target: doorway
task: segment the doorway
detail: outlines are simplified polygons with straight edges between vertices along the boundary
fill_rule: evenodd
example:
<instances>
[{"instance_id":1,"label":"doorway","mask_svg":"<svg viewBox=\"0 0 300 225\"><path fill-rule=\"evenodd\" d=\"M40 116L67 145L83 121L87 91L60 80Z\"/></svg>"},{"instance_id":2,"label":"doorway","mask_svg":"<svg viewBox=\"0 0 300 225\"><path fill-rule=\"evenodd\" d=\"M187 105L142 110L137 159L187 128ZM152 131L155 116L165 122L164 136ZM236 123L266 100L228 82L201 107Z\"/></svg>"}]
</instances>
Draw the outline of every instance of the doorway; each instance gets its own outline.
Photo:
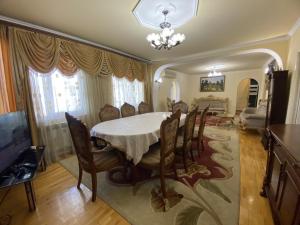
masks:
<instances>
[{"instance_id":1,"label":"doorway","mask_svg":"<svg viewBox=\"0 0 300 225\"><path fill-rule=\"evenodd\" d=\"M258 81L252 78L248 78L240 81L240 82L237 89L237 96L236 113L239 114L244 108L249 107L257 107L258 101L259 85Z\"/></svg>"}]
</instances>

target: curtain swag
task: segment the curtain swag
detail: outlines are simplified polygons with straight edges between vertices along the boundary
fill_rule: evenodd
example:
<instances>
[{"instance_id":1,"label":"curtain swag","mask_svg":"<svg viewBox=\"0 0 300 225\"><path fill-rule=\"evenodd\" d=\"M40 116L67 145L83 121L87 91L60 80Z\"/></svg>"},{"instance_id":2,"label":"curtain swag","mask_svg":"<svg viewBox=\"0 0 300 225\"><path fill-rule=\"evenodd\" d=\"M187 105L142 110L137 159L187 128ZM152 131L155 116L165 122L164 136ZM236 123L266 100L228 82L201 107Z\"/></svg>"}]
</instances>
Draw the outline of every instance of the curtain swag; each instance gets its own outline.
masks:
<instances>
[{"instance_id":1,"label":"curtain swag","mask_svg":"<svg viewBox=\"0 0 300 225\"><path fill-rule=\"evenodd\" d=\"M79 68L92 76L104 76L108 77L114 75L120 78L125 77L131 81L137 79L144 82L145 88L145 98L147 102L152 103L152 83L153 81L152 66L142 62L97 48L45 34L26 30L14 27L8 27L0 25L7 33L9 45L11 65L13 73L15 99L16 99L17 110L26 110L29 120L32 134L33 144L39 144L41 139L40 134L34 114L34 109L31 94L31 90L29 82L29 67L40 73L48 73L57 67L64 75L73 75Z\"/></svg>"},{"instance_id":2,"label":"curtain swag","mask_svg":"<svg viewBox=\"0 0 300 225\"><path fill-rule=\"evenodd\" d=\"M71 41L64 40L57 37L35 32L29 31L13 27L9 27L9 34L10 40L18 51L19 56L26 66L32 68L41 73L48 73L56 67L60 69L65 75L73 75L77 70L79 68L91 75L109 75L113 74L120 78L125 77L131 81L138 79L139 81L143 81L147 72L147 64L136 60L97 48Z\"/></svg>"}]
</instances>

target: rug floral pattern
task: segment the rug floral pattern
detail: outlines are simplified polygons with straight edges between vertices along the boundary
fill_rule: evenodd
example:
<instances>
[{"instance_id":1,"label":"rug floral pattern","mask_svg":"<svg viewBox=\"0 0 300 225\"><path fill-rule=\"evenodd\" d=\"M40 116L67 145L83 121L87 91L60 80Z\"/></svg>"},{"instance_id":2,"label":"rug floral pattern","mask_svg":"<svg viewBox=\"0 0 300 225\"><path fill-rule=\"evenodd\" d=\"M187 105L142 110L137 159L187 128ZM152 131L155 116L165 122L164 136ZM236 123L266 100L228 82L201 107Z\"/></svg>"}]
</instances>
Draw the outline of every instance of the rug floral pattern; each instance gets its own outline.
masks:
<instances>
[{"instance_id":1,"label":"rug floral pattern","mask_svg":"<svg viewBox=\"0 0 300 225\"><path fill-rule=\"evenodd\" d=\"M236 129L225 130L219 127L209 126L205 130L205 151L198 158L198 154L195 150L196 162L192 163L187 174L179 164L177 172L179 178L177 182L173 179L167 179L167 187L168 199L163 199L160 189L160 184L158 179L139 183L134 187L130 185L117 185L109 181L105 173L98 174L98 196L104 200L132 224L139 225L211 225L215 224L220 225L231 225L238 224L239 220L239 169L239 137ZM77 158L73 156L62 161L61 164L74 175L78 176ZM87 187L91 187L90 178L86 173L83 178L83 182ZM165 205L167 205L167 212L163 210Z\"/></svg>"}]
</instances>

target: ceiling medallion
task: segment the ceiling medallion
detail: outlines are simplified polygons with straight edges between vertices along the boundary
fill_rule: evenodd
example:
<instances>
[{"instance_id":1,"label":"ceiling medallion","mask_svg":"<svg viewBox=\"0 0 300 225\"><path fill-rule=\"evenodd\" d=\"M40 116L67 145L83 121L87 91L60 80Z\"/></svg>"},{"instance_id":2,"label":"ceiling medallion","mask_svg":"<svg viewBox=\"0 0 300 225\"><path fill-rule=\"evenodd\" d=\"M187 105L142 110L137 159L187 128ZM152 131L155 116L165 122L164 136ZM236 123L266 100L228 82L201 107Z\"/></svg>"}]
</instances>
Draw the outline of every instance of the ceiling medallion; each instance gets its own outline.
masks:
<instances>
[{"instance_id":1,"label":"ceiling medallion","mask_svg":"<svg viewBox=\"0 0 300 225\"><path fill-rule=\"evenodd\" d=\"M152 47L159 50L164 49L169 50L174 47L182 43L185 39L185 35L180 33L174 33L174 29L180 27L196 15L198 6L198 0L140 0L134 9L133 13L142 26L161 31L158 33L152 33L147 36L148 41Z\"/></svg>"},{"instance_id":2,"label":"ceiling medallion","mask_svg":"<svg viewBox=\"0 0 300 225\"><path fill-rule=\"evenodd\" d=\"M158 50L165 49L169 50L174 47L182 43L185 39L185 35L180 33L178 33L174 34L174 29L171 28L171 23L167 22L167 16L169 12L169 11L165 9L165 10L161 11L164 16L164 20L165 21L160 24L160 28L163 30L158 34L159 33L152 33L148 35L146 39L147 39L151 46Z\"/></svg>"}]
</instances>

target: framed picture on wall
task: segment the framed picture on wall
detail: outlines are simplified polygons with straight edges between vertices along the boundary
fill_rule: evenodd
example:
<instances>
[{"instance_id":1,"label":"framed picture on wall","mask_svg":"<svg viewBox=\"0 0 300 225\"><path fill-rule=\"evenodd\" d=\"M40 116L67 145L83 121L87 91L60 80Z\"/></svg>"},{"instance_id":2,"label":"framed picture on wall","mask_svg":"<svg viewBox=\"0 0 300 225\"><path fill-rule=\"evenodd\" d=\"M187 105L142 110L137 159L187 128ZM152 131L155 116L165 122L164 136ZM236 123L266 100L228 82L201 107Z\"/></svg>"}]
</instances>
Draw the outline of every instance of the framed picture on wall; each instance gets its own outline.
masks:
<instances>
[{"instance_id":1,"label":"framed picture on wall","mask_svg":"<svg viewBox=\"0 0 300 225\"><path fill-rule=\"evenodd\" d=\"M225 88L225 77L223 74L222 76L206 77L200 77L200 92L224 92Z\"/></svg>"}]
</instances>

